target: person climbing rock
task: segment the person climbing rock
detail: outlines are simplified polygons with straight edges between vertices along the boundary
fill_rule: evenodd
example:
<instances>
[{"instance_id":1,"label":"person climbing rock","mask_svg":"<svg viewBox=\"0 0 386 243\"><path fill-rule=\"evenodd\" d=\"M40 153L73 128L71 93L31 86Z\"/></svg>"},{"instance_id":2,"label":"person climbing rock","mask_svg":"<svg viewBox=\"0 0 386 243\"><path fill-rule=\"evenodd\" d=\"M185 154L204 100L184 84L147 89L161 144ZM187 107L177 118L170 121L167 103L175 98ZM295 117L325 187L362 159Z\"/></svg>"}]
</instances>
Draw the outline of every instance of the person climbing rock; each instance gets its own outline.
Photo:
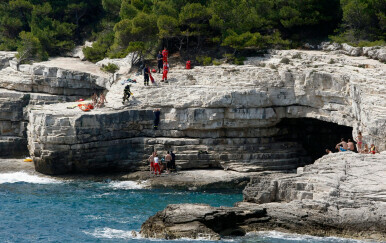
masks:
<instances>
[{"instance_id":1,"label":"person climbing rock","mask_svg":"<svg viewBox=\"0 0 386 243\"><path fill-rule=\"evenodd\" d=\"M160 109L156 109L152 112L154 112L154 125L153 127L155 131L156 129L157 131L158 127L160 120Z\"/></svg>"},{"instance_id":2,"label":"person climbing rock","mask_svg":"<svg viewBox=\"0 0 386 243\"><path fill-rule=\"evenodd\" d=\"M164 47L164 50L162 52L162 58L164 63L168 61L168 52L167 47Z\"/></svg>"},{"instance_id":3,"label":"person climbing rock","mask_svg":"<svg viewBox=\"0 0 386 243\"><path fill-rule=\"evenodd\" d=\"M164 62L163 67L163 76L161 82L167 82L167 76L169 68L169 64L166 62L168 61Z\"/></svg>"},{"instance_id":4,"label":"person climbing rock","mask_svg":"<svg viewBox=\"0 0 386 243\"><path fill-rule=\"evenodd\" d=\"M144 76L144 86L149 86L149 77L150 71L148 66L146 63L144 70L143 68Z\"/></svg>"},{"instance_id":5,"label":"person climbing rock","mask_svg":"<svg viewBox=\"0 0 386 243\"><path fill-rule=\"evenodd\" d=\"M128 100L129 100L129 99L131 95L130 86L129 84L125 86L123 99L122 103L123 105L125 101Z\"/></svg>"},{"instance_id":6,"label":"person climbing rock","mask_svg":"<svg viewBox=\"0 0 386 243\"><path fill-rule=\"evenodd\" d=\"M158 72L161 73L161 69L163 68L163 54L162 56L161 52L160 50L157 56L158 68Z\"/></svg>"}]
</instances>

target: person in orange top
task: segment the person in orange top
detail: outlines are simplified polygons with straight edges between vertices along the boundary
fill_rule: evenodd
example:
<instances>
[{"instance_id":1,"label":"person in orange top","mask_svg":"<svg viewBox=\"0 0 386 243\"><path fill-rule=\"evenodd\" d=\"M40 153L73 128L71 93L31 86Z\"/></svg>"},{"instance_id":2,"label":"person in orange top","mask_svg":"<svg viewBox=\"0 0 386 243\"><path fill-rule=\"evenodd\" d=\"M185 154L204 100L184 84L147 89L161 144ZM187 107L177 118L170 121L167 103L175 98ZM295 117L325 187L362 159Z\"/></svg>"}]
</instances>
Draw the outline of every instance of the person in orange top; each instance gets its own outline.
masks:
<instances>
[{"instance_id":1,"label":"person in orange top","mask_svg":"<svg viewBox=\"0 0 386 243\"><path fill-rule=\"evenodd\" d=\"M163 76L161 82L165 82L163 81L167 82L167 76L169 68L169 64L166 62L168 61L164 62L163 69Z\"/></svg>"}]
</instances>

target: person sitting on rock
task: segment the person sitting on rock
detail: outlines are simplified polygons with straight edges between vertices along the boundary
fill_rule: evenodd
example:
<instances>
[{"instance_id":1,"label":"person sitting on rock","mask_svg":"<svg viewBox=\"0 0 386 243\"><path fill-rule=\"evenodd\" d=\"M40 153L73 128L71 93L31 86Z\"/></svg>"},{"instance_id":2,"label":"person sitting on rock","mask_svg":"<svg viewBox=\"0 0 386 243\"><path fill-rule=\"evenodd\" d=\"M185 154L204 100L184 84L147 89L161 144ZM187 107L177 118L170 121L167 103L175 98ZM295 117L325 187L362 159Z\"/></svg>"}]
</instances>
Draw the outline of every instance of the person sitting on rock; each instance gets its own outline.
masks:
<instances>
[{"instance_id":1,"label":"person sitting on rock","mask_svg":"<svg viewBox=\"0 0 386 243\"><path fill-rule=\"evenodd\" d=\"M99 97L99 102L98 100L97 107L99 108L104 107L104 104L107 103L108 103L106 99L106 97L104 93L102 93Z\"/></svg>"},{"instance_id":2,"label":"person sitting on rock","mask_svg":"<svg viewBox=\"0 0 386 243\"><path fill-rule=\"evenodd\" d=\"M369 152L369 149L367 144L364 144L364 148L362 148L361 153L366 154L370 153Z\"/></svg>"},{"instance_id":3,"label":"person sitting on rock","mask_svg":"<svg viewBox=\"0 0 386 243\"><path fill-rule=\"evenodd\" d=\"M348 149L348 144L343 140L345 139L341 138L341 142L337 144L335 148L339 150L341 152L347 151Z\"/></svg>"},{"instance_id":4,"label":"person sitting on rock","mask_svg":"<svg viewBox=\"0 0 386 243\"><path fill-rule=\"evenodd\" d=\"M379 153L379 152L375 146L374 144L371 144L369 153L372 154Z\"/></svg>"},{"instance_id":5,"label":"person sitting on rock","mask_svg":"<svg viewBox=\"0 0 386 243\"><path fill-rule=\"evenodd\" d=\"M125 86L124 90L124 94L122 104L124 104L127 99L128 101L130 97L132 93L131 93L130 89L130 85L129 84Z\"/></svg>"},{"instance_id":6,"label":"person sitting on rock","mask_svg":"<svg viewBox=\"0 0 386 243\"><path fill-rule=\"evenodd\" d=\"M348 148L348 150L353 151L355 150L355 146L353 142L352 143L351 139L348 139L348 144L347 142Z\"/></svg>"},{"instance_id":7,"label":"person sitting on rock","mask_svg":"<svg viewBox=\"0 0 386 243\"><path fill-rule=\"evenodd\" d=\"M331 150L327 149L325 150L326 154L330 154L333 153Z\"/></svg>"}]
</instances>

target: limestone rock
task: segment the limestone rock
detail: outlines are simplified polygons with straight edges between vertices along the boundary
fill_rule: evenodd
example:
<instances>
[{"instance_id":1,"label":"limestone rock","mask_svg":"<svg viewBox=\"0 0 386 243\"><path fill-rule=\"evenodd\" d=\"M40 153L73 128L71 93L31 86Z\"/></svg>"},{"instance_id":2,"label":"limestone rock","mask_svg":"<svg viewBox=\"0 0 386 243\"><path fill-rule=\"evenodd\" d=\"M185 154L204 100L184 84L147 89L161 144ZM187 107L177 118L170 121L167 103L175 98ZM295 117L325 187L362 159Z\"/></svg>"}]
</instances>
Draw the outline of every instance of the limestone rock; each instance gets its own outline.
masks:
<instances>
[{"instance_id":1,"label":"limestone rock","mask_svg":"<svg viewBox=\"0 0 386 243\"><path fill-rule=\"evenodd\" d=\"M199 238L198 232L204 232L213 237L224 236L232 231L230 235L259 230L281 230L305 234L312 234L322 236L340 236L354 238L382 240L386 237L386 213L385 196L386 187L383 181L386 175L386 154L357 154L350 152L342 152L326 155L311 165L305 166L303 171L298 174L283 175L270 179L254 178L244 191L244 202L237 203L234 208L215 208L204 205L183 204L179 205L170 205L164 210L149 218L142 226L142 232L146 237L167 238L179 238L184 237ZM221 218L218 222L225 222L236 214L229 225L215 224L216 228L211 225L212 220Z\"/></svg>"},{"instance_id":2,"label":"limestone rock","mask_svg":"<svg viewBox=\"0 0 386 243\"><path fill-rule=\"evenodd\" d=\"M64 107L74 104L60 104L41 107L45 111L32 111L30 115L29 134L30 152L42 172L47 173L90 172L94 170L139 170L147 168L146 158L152 150L163 151L172 150L177 151L177 166L182 169L195 169L210 168L227 169L242 172L252 172L268 170L293 170L312 161L305 152L304 143L323 150L320 145L312 144L312 137L320 137L321 132L328 140L323 140L323 147L327 144L335 145L342 137L355 137L358 131L362 131L366 144L375 143L380 151L386 149L386 130L381 128L386 122L385 113L386 101L383 96L385 92L384 78L385 64L362 57L354 57L317 51L290 51L273 51L266 56L248 60L249 65L240 66L230 65L199 67L189 70L179 67L171 68L169 83L145 87L140 84L142 77L131 74L130 78L137 79L138 83L130 85L134 96L129 106L121 104L124 85L119 81L109 88L106 107L86 114L75 110L68 110ZM152 130L153 117L152 108L161 107L161 122L158 131ZM329 123L317 123L317 120L342 125L339 129L330 128ZM311 118L314 123L290 122L299 119ZM313 135L301 126L309 128L321 126L326 129L312 129ZM345 135L340 135L345 128L354 128ZM289 64L279 62L285 57L291 60ZM297 141L290 141L289 137L296 133ZM160 79L160 74L154 74L156 81ZM308 142L298 143L304 137ZM271 68L269 64L275 64L277 68ZM258 66L254 65L254 60L259 62ZM60 164L57 168L54 162ZM208 153L199 153L200 150Z\"/></svg>"},{"instance_id":3,"label":"limestone rock","mask_svg":"<svg viewBox=\"0 0 386 243\"><path fill-rule=\"evenodd\" d=\"M266 211L261 208L247 209L249 208L230 208L224 207L216 208L203 204L171 204L173 205L168 205L166 209L158 213L154 216L148 219L141 227L141 234L146 237L155 238L173 239L184 238L189 238L193 239L202 238L210 240L219 240L221 236L226 236L230 235L237 236L244 235L245 233L244 229L238 226L253 221L263 221L267 220Z\"/></svg>"}]
</instances>

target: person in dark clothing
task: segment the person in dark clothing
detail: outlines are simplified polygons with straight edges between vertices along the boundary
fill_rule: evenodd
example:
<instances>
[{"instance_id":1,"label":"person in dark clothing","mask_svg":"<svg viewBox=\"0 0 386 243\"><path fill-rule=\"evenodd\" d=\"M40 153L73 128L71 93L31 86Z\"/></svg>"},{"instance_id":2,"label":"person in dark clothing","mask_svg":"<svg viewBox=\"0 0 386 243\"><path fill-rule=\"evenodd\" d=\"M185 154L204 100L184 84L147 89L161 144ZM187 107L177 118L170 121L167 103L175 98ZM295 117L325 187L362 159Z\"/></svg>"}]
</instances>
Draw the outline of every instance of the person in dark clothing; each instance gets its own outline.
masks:
<instances>
[{"instance_id":1,"label":"person in dark clothing","mask_svg":"<svg viewBox=\"0 0 386 243\"><path fill-rule=\"evenodd\" d=\"M144 84L145 86L149 86L149 75L150 71L148 66L146 63L144 70L143 68L144 76Z\"/></svg>"},{"instance_id":2,"label":"person in dark clothing","mask_svg":"<svg viewBox=\"0 0 386 243\"><path fill-rule=\"evenodd\" d=\"M172 171L176 171L176 166L175 161L176 155L172 152L174 151L170 151L170 154L172 158L170 164L170 170Z\"/></svg>"},{"instance_id":3,"label":"person in dark clothing","mask_svg":"<svg viewBox=\"0 0 386 243\"><path fill-rule=\"evenodd\" d=\"M159 74L160 72L163 67L163 54L162 56L161 52L160 50L157 56L158 68Z\"/></svg>"},{"instance_id":4,"label":"person in dark clothing","mask_svg":"<svg viewBox=\"0 0 386 243\"><path fill-rule=\"evenodd\" d=\"M153 127L155 131L156 129L157 131L158 127L160 120L160 109L156 109L152 112L154 112L154 125Z\"/></svg>"},{"instance_id":5,"label":"person in dark clothing","mask_svg":"<svg viewBox=\"0 0 386 243\"><path fill-rule=\"evenodd\" d=\"M123 99L122 103L123 105L125 101L128 100L129 100L129 99L131 95L130 86L129 84L125 86Z\"/></svg>"}]
</instances>

